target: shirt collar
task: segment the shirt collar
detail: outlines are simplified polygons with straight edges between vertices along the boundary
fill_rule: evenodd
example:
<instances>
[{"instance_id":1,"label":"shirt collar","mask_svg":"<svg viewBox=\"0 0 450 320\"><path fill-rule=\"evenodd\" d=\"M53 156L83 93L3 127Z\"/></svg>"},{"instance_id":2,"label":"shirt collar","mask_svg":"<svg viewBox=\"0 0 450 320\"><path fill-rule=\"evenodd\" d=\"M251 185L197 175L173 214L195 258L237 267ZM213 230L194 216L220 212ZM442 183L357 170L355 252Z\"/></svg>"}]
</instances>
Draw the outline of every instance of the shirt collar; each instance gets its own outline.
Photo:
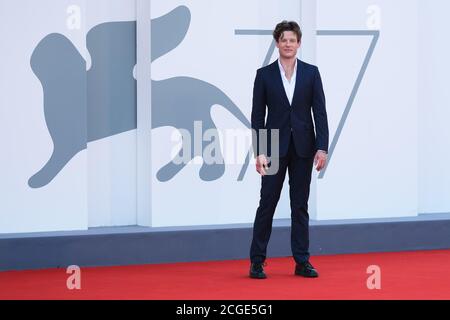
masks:
<instances>
[{"instance_id":1,"label":"shirt collar","mask_svg":"<svg viewBox=\"0 0 450 320\"><path fill-rule=\"evenodd\" d=\"M278 64L280 72L283 76L285 76L285 72L280 60L279 58L278 60ZM297 70L297 59L295 59L294 69L292 77L294 78L296 76ZM292 81L292 78L291 79Z\"/></svg>"}]
</instances>

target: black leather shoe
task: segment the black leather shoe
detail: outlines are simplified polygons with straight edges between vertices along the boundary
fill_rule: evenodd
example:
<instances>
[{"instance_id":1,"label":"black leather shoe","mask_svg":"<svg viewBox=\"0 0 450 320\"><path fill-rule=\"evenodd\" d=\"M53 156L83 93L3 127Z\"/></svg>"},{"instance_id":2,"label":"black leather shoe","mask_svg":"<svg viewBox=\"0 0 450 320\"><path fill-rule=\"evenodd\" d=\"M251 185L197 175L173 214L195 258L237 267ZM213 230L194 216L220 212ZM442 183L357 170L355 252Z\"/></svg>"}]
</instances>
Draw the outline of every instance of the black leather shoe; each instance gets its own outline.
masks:
<instances>
[{"instance_id":1,"label":"black leather shoe","mask_svg":"<svg viewBox=\"0 0 450 320\"><path fill-rule=\"evenodd\" d=\"M265 264L263 263L251 263L249 274L250 278L259 279L263 279L267 278L266 273L265 275L264 268Z\"/></svg>"},{"instance_id":2,"label":"black leather shoe","mask_svg":"<svg viewBox=\"0 0 450 320\"><path fill-rule=\"evenodd\" d=\"M295 273L295 275L299 275L300 276L313 278L318 277L318 273L316 269L313 267L309 261L306 261L306 262L298 264L296 264Z\"/></svg>"}]
</instances>

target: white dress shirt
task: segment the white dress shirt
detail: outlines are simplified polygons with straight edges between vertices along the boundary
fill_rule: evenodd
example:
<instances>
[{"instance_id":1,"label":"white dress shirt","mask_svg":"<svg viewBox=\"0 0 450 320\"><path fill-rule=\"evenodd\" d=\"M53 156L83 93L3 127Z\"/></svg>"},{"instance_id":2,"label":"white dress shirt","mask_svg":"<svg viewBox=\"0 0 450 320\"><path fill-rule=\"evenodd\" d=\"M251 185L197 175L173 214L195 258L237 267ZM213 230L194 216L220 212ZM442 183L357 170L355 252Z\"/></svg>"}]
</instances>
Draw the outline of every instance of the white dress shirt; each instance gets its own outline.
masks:
<instances>
[{"instance_id":1,"label":"white dress shirt","mask_svg":"<svg viewBox=\"0 0 450 320\"><path fill-rule=\"evenodd\" d=\"M297 63L297 58L295 61L294 70L290 81L288 80L286 76L285 71L280 61L280 59L278 59L278 63L282 80L285 91L289 101L289 103L292 107L292 102L296 83Z\"/></svg>"}]
</instances>

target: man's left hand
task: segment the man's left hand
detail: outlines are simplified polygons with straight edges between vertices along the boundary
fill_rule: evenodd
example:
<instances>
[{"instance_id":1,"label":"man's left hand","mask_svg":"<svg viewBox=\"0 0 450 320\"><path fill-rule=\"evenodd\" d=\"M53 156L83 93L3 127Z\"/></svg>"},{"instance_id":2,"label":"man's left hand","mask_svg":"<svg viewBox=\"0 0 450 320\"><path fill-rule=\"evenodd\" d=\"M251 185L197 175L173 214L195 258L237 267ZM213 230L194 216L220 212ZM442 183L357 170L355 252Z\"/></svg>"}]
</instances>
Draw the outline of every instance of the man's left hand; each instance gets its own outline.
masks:
<instances>
[{"instance_id":1,"label":"man's left hand","mask_svg":"<svg viewBox=\"0 0 450 320\"><path fill-rule=\"evenodd\" d=\"M322 150L318 150L314 158L314 163L316 167L317 172L318 171L322 170L325 166L327 161L327 154L326 152Z\"/></svg>"}]
</instances>

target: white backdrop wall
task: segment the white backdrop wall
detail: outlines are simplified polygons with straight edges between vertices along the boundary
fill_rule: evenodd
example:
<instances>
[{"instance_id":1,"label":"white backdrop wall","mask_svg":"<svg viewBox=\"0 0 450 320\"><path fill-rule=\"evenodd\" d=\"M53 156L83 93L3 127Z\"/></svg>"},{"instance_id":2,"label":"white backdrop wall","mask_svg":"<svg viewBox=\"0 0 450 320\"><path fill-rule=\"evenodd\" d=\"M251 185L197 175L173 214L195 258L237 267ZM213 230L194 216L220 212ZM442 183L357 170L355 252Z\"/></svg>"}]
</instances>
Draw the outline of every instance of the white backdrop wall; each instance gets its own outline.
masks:
<instances>
[{"instance_id":1,"label":"white backdrop wall","mask_svg":"<svg viewBox=\"0 0 450 320\"><path fill-rule=\"evenodd\" d=\"M2 137L2 204L0 216L0 232L17 232L84 229L94 226L136 225L136 130L119 130L113 127L122 122L115 118L115 112L106 108L122 108L120 103L113 103L116 98L110 86L105 85L99 74L114 79L112 70L101 70L105 64L121 65L113 51L98 50L99 46L112 49L117 38L107 33L110 27L116 28L116 33L124 34L126 38L120 40L134 52L136 47L135 30L136 10L134 1L119 0L69 1L40 1L1 1L1 24L2 48L1 75L2 101L1 105ZM75 154L64 161L50 161L52 153L61 154L68 150ZM135 91L129 102L124 114L136 114ZM89 134L89 127L96 133L98 127L106 128L108 133L105 137ZM34 184L28 179L38 172L42 175ZM109 23L113 23L99 32L95 31L98 27ZM122 26L116 27L121 21L129 28L124 33ZM73 145L73 139L82 141L81 145ZM91 54L101 56L93 61ZM134 78L132 66L128 72ZM63 168L59 171L53 169L59 165ZM87 43L90 32L92 41ZM115 94L122 94L120 87ZM90 123L93 118L99 123ZM65 70L58 75L58 69Z\"/></svg>"},{"instance_id":2,"label":"white backdrop wall","mask_svg":"<svg viewBox=\"0 0 450 320\"><path fill-rule=\"evenodd\" d=\"M136 179L136 130L130 130L101 139L89 142L87 150L88 158L88 201L89 227L99 226L136 225L136 194L137 190ZM136 8L135 1L125 0L96 0L87 2L87 20L86 27L88 31L104 23L130 22L135 24L136 18ZM100 95L107 97L111 95L111 88L102 86L101 82L105 80L101 78L88 82L87 89L91 96ZM128 35L135 37L126 38L124 44L132 48L136 46L135 30ZM107 52L104 59L109 59L111 64L120 64L120 60L114 60L114 52ZM106 46L116 40L113 35L112 39L105 37L103 45ZM91 60L89 55L87 70L92 67ZM106 77L112 77L106 70ZM132 104L136 110L136 100ZM93 108L95 108L95 102L91 102Z\"/></svg>"},{"instance_id":3,"label":"white backdrop wall","mask_svg":"<svg viewBox=\"0 0 450 320\"><path fill-rule=\"evenodd\" d=\"M313 183L312 216L317 219L334 219L411 216L421 213L450 212L450 171L447 165L450 155L447 145L450 135L447 123L450 99L446 85L450 65L448 61L449 47L446 41L446 15L450 6L445 0L413 1L318 0L313 7L310 1L184 1L151 1L151 23L180 7L179 16L169 24L174 29L188 11L189 17L179 40L172 42L167 40L175 34L166 34L156 27L151 43L164 54L152 57L151 80L146 85L152 92L152 105L139 106L152 114L151 185L139 184L141 190L137 190L136 135L130 116L135 112L134 67L126 64L133 60L128 45L117 47L118 55L112 49L120 35L124 44L133 43L130 27L136 19L135 1L119 0L72 1L58 0L0 1L0 30L2 58L0 62L0 141L2 148L0 160L0 233L85 229L92 226L136 225L136 194L151 193L151 207L146 214L152 217L146 225L163 226L221 224L252 222L258 202L260 180L251 162L241 181L237 181L247 152L243 148L237 155L238 165L226 160L224 174L200 176L201 158L196 156L190 164L172 176L159 170L172 159L174 128L195 118L208 119L219 129L245 129L244 125L230 106L230 100L246 118L250 118L253 81L256 69L264 63L271 41L270 30L282 19L298 19L308 13L301 10L308 7L316 18L305 21L304 30L379 32L379 38L352 104L324 176ZM308 33L304 43L306 60L319 65L326 92L331 142L371 42L371 36L312 36ZM290 213L286 184L275 218L288 218ZM75 153L69 160L48 163L54 150ZM182 103L168 105L179 109L167 111L164 97L177 98L181 95ZM208 95L193 95L194 90L205 90L214 100L205 103L200 98ZM100 72L91 66L109 67ZM272 61L278 57L275 51L268 59ZM94 29L110 22L107 29ZM89 34L92 29L106 32ZM124 103L119 102L123 96L129 97ZM103 57L98 60L99 47ZM115 75L123 71L122 78Z\"/></svg>"},{"instance_id":4,"label":"white backdrop wall","mask_svg":"<svg viewBox=\"0 0 450 320\"><path fill-rule=\"evenodd\" d=\"M183 98L176 104L170 105L180 114L184 108L191 108L187 115L197 112L202 112L206 119L210 115L219 130L236 129L244 130L246 127L228 110L229 106L220 103L222 94L228 96L247 118L250 119L253 82L257 69L262 66L272 40L270 32L277 23L284 19L300 20L300 1L283 1L282 7L278 1L176 1L153 1L151 8L152 18L161 17L181 5L190 17L189 25L182 28L187 33L179 45L152 63L151 72L153 81L164 80L182 76L196 79L185 83L196 87L196 81L203 81L218 88L222 93L215 93L216 101L195 101L195 105L183 104ZM157 178L158 171L172 159L172 150L175 144L171 139L175 128L168 123L152 130L152 190L153 194L152 207L152 226L219 224L252 222L259 200L260 179L254 169L254 164L250 164L242 181L237 181L242 165L229 163L225 155L225 172L211 181L205 181L198 176L203 162L200 157L194 158L191 162L168 181L162 181ZM275 214L276 218L291 217L286 187ZM154 111L168 107L159 100L163 100L153 85L152 90L152 117L158 116L161 111ZM269 30L269 35L237 35L235 30ZM235 159L243 163L247 152L244 148L237 155ZM184 88L175 86L167 91L177 95L177 89L181 92ZM277 56L275 52L270 58L272 62ZM228 142L221 140L222 148ZM152 42L152 49L156 44ZM205 95L210 93L207 89Z\"/></svg>"},{"instance_id":5,"label":"white backdrop wall","mask_svg":"<svg viewBox=\"0 0 450 320\"><path fill-rule=\"evenodd\" d=\"M450 128L449 124L450 114L450 92L448 88L450 69L450 45L448 41L448 12L450 12L450 2L443 0L434 0L430 1L419 1L419 38L418 45L420 57L419 64L419 189L419 213L441 213L450 211L450 150L449 146L450 138Z\"/></svg>"},{"instance_id":6,"label":"white backdrop wall","mask_svg":"<svg viewBox=\"0 0 450 320\"><path fill-rule=\"evenodd\" d=\"M0 186L0 232L22 232L85 229L88 221L87 198L87 161L86 152L78 152L54 179L44 187L36 188L29 187L29 179L44 167L53 152L53 143L47 127L44 115L44 98L51 104L53 96L44 97L42 84L31 69L31 57L35 52L35 68L40 69L42 78L47 78L42 69L47 69L54 74L56 68L65 68L60 61L59 53L50 50L61 43L79 61L86 56L85 33L85 21L77 18L85 14L86 0L71 0L13 1L1 0L0 5L0 35L1 39L0 80L0 141L1 145L0 172L1 179ZM86 127L81 125L77 134L86 142ZM61 37L43 39L51 33L59 33ZM78 80L80 86L85 85L85 77L81 76ZM84 62L77 66L84 68ZM42 59L47 54L50 59ZM70 94L65 99L72 99ZM52 63L55 68L49 68ZM80 113L86 112L81 108ZM39 49L34 51L40 43Z\"/></svg>"},{"instance_id":7,"label":"white backdrop wall","mask_svg":"<svg viewBox=\"0 0 450 320\"><path fill-rule=\"evenodd\" d=\"M319 0L317 4L317 30L379 30L379 38L344 125L323 179L318 181L317 200L317 219L368 218L417 215L418 173L418 149L417 145L418 121L418 1L405 0L401 1L380 0L376 2L361 0L345 0L341 1ZM328 101L327 108L329 116L331 142L371 42L372 36L318 36L317 62L323 74L324 88Z\"/></svg>"}]
</instances>

